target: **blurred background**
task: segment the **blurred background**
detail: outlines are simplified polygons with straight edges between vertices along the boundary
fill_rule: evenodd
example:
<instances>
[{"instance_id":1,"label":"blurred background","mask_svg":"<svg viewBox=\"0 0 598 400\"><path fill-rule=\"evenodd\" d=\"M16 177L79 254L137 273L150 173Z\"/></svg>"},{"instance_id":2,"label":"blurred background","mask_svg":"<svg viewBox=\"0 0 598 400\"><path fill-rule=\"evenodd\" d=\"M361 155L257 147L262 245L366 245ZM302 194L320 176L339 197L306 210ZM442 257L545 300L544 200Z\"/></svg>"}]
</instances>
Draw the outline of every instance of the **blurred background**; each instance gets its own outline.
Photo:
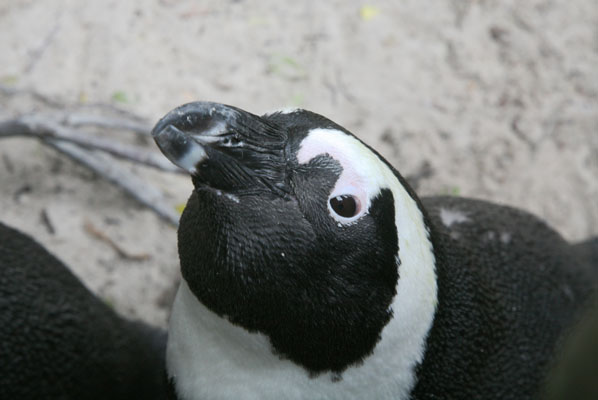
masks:
<instances>
[{"instance_id":1,"label":"blurred background","mask_svg":"<svg viewBox=\"0 0 598 400\"><path fill-rule=\"evenodd\" d=\"M416 186L420 195L445 194L475 197L522 208L543 218L568 240L576 241L598 233L598 5L595 0L476 0L331 1L221 0L215 1L154 0L140 1L2 0L0 7L0 121L28 114L67 113L73 109L116 114L150 126L173 107L196 99L227 103L260 114L283 107L299 107L318 112L341 124L381 152ZM165 326L178 274L175 227L141 205L117 187L39 141L22 137L0 138L0 219L34 236L70 266L87 285L121 313ZM192 189L188 178L122 161L110 161L160 190L172 211L179 213ZM115 143L133 144L159 154L151 139L115 129L96 129L93 133Z\"/></svg>"}]
</instances>

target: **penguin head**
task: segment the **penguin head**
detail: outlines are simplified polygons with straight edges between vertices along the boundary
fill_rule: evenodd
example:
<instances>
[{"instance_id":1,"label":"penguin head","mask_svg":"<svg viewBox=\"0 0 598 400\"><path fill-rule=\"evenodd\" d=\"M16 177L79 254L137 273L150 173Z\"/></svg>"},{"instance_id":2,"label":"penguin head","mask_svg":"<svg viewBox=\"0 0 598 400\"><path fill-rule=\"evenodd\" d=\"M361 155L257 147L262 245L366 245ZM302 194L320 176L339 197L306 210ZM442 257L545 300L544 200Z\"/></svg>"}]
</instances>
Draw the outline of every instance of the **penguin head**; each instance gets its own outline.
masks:
<instances>
[{"instance_id":1,"label":"penguin head","mask_svg":"<svg viewBox=\"0 0 598 400\"><path fill-rule=\"evenodd\" d=\"M433 275L399 269L402 262L417 264L420 251L430 248L423 217L417 199L397 172L380 156L345 129L324 117L302 109L257 116L234 107L209 102L194 102L175 109L158 122L152 133L162 152L173 162L190 173L195 188L180 219L178 238L182 276L195 297L210 310L233 324L268 336L274 353L316 374L327 371L340 372L352 365L358 365L372 353L390 321L398 319L405 332L411 331L420 306L411 294L420 289L409 287L409 279L421 281L433 295L424 294L434 303L436 289ZM409 274L405 289L400 286L402 272ZM406 303L397 305L398 288L403 294Z\"/></svg>"}]
</instances>

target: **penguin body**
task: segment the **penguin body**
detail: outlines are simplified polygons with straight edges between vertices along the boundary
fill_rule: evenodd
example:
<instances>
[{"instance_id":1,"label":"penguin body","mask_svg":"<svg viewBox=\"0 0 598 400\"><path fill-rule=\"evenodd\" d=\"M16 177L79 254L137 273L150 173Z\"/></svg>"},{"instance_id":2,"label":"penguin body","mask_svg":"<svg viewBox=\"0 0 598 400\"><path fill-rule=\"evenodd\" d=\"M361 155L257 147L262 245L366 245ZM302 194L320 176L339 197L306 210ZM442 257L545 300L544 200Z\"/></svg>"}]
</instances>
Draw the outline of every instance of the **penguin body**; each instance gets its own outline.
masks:
<instances>
[{"instance_id":1,"label":"penguin body","mask_svg":"<svg viewBox=\"0 0 598 400\"><path fill-rule=\"evenodd\" d=\"M578 320L596 286L598 265L591 265L553 230L536 217L520 210L483 201L451 197L422 198L432 229L436 260L439 305L428 337L424 361L418 368L418 382L413 392L413 398L474 398L523 399L536 397L563 339Z\"/></svg>"},{"instance_id":2,"label":"penguin body","mask_svg":"<svg viewBox=\"0 0 598 400\"><path fill-rule=\"evenodd\" d=\"M166 384L164 374L165 333L141 323L123 319L93 294L56 258L28 236L0 223L0 399L130 399L134 398L159 399L166 397Z\"/></svg>"},{"instance_id":3,"label":"penguin body","mask_svg":"<svg viewBox=\"0 0 598 400\"><path fill-rule=\"evenodd\" d=\"M179 231L179 253L183 279L171 316L167 356L168 375L177 399L342 399L529 398L538 391L559 342L596 286L596 270L555 232L533 216L517 210L480 201L444 197L420 200L401 176L386 160L343 128L320 115L298 109L259 117L230 106L200 102L183 105L164 117L151 132L166 157L190 173L195 187L182 216Z\"/></svg>"}]
</instances>

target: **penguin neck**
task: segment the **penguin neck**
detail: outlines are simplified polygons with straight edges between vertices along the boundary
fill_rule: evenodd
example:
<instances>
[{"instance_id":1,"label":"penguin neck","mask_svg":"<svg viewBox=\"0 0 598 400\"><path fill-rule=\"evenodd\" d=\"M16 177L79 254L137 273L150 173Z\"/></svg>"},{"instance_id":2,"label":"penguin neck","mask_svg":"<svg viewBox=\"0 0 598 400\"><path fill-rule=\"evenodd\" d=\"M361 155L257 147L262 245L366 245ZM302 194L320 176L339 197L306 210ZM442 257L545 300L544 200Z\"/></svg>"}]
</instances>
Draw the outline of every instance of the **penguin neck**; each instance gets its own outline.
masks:
<instances>
[{"instance_id":1,"label":"penguin neck","mask_svg":"<svg viewBox=\"0 0 598 400\"><path fill-rule=\"evenodd\" d=\"M423 360L427 336L433 321L437 302L437 291L434 254L424 216L417 204L402 188L395 188L403 194L395 198L397 209L403 210L396 215L397 228L400 233L400 248L397 260L399 275L396 294L391 305L393 317L382 330L380 339L372 353L364 358L363 362L351 365L339 375L331 372L312 375L302 367L274 353L268 337L264 334L247 331L212 312L200 302L183 279L178 291L171 315L167 351L167 368L179 398L184 400L229 398L252 399L305 399L309 398L350 399L374 398L381 399L407 399L416 382L416 368Z\"/></svg>"}]
</instances>

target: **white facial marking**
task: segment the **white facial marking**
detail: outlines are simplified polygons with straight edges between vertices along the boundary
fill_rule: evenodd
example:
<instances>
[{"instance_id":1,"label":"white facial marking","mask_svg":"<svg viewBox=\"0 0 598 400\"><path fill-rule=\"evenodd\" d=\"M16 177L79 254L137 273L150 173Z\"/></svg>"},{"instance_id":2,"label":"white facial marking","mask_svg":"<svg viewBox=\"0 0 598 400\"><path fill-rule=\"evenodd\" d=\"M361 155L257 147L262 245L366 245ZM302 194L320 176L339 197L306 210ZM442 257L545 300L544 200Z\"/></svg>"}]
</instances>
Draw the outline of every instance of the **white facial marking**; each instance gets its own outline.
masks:
<instances>
[{"instance_id":1,"label":"white facial marking","mask_svg":"<svg viewBox=\"0 0 598 400\"><path fill-rule=\"evenodd\" d=\"M349 366L339 377L331 372L312 377L301 367L274 354L268 338L262 334L248 332L211 312L196 299L185 282L181 283L171 314L167 355L168 375L173 378L179 394L184 400L205 399L335 399L407 399L416 381L415 368L423 359L427 336L433 320L437 303L437 291L434 254L422 213L393 173L378 157L352 136L336 130L315 129L305 138L298 156L300 162L305 163L319 154L329 154L343 166L342 186L348 181L364 196L367 207L383 188L391 189L395 203L395 219L399 240L399 251L396 257L399 276L395 296L391 305L393 317L383 329L380 340L371 354L361 364Z\"/></svg>"},{"instance_id":2,"label":"white facial marking","mask_svg":"<svg viewBox=\"0 0 598 400\"><path fill-rule=\"evenodd\" d=\"M352 218L345 218L336 214L328 203L328 211L337 221L343 224L353 223L367 213L371 205L371 201L379 193L382 186L386 171L390 172L386 166L380 161L378 157L356 139L341 131L329 129L313 129L303 141L297 155L298 163L305 164L317 156L326 154L339 162L343 170L328 198L344 195L351 195L357 198L361 206L360 212Z\"/></svg>"},{"instance_id":3,"label":"white facial marking","mask_svg":"<svg viewBox=\"0 0 598 400\"><path fill-rule=\"evenodd\" d=\"M268 116L270 116L274 114L290 114L295 112L302 111L302 109L294 107L285 107L278 109L268 112L263 115Z\"/></svg>"},{"instance_id":4,"label":"white facial marking","mask_svg":"<svg viewBox=\"0 0 598 400\"><path fill-rule=\"evenodd\" d=\"M442 222L446 227L450 228L453 224L457 223L461 223L469 221L469 218L461 211L457 210L453 210L441 208L440 213L440 217Z\"/></svg>"},{"instance_id":5,"label":"white facial marking","mask_svg":"<svg viewBox=\"0 0 598 400\"><path fill-rule=\"evenodd\" d=\"M220 121L216 124L212 126L208 129L202 130L201 134L192 135L194 140L202 144L209 144L221 141L220 135L226 133L228 127L225 122ZM189 115L187 118L190 119Z\"/></svg>"},{"instance_id":6,"label":"white facial marking","mask_svg":"<svg viewBox=\"0 0 598 400\"><path fill-rule=\"evenodd\" d=\"M507 232L502 232L500 236L500 240L503 244L507 244L510 243L511 239L511 234Z\"/></svg>"},{"instance_id":7,"label":"white facial marking","mask_svg":"<svg viewBox=\"0 0 598 400\"><path fill-rule=\"evenodd\" d=\"M180 159L175 160L175 164L181 168L187 171L191 174L196 174L196 166L204 160L207 156L206 152L202 146L194 142L188 149L189 149Z\"/></svg>"}]
</instances>

